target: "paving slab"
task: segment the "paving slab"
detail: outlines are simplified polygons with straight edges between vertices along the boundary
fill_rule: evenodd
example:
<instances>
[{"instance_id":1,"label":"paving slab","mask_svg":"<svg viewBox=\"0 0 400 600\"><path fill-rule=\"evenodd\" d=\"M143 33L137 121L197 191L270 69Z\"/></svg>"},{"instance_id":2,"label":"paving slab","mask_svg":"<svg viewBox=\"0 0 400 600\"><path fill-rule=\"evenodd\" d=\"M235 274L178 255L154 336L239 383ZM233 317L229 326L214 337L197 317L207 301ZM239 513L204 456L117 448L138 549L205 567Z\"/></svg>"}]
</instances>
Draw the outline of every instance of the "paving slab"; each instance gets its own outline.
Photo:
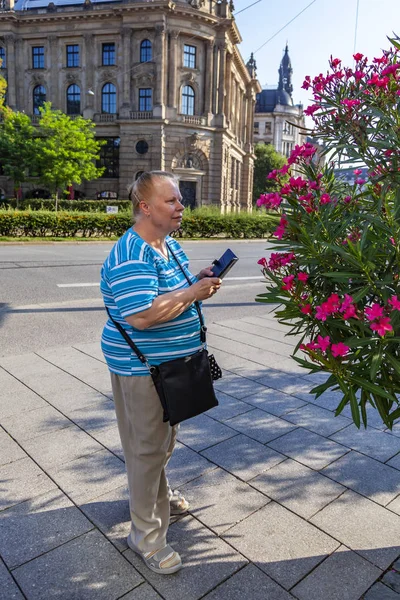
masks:
<instances>
[{"instance_id":1,"label":"paving slab","mask_svg":"<svg viewBox=\"0 0 400 600\"><path fill-rule=\"evenodd\" d=\"M9 434L0 427L0 466L8 464L20 459L25 458L27 455L23 450Z\"/></svg>"},{"instance_id":2,"label":"paving slab","mask_svg":"<svg viewBox=\"0 0 400 600\"><path fill-rule=\"evenodd\" d=\"M56 488L56 484L28 457L27 457L0 467L0 509L5 509L35 497L46 492Z\"/></svg>"},{"instance_id":3,"label":"paving slab","mask_svg":"<svg viewBox=\"0 0 400 600\"><path fill-rule=\"evenodd\" d=\"M161 596L147 583L143 583L132 591L125 595L120 598L120 600L163 600Z\"/></svg>"},{"instance_id":4,"label":"paving slab","mask_svg":"<svg viewBox=\"0 0 400 600\"><path fill-rule=\"evenodd\" d=\"M276 416L282 416L295 409L306 405L305 401L288 394L276 390L272 388L264 388L264 389L250 396L246 396L245 402Z\"/></svg>"},{"instance_id":5,"label":"paving slab","mask_svg":"<svg viewBox=\"0 0 400 600\"><path fill-rule=\"evenodd\" d=\"M252 480L251 485L298 515L308 519L317 512L344 492L346 488L330 480L319 473L295 461L288 459Z\"/></svg>"},{"instance_id":6,"label":"paving slab","mask_svg":"<svg viewBox=\"0 0 400 600\"><path fill-rule=\"evenodd\" d=\"M109 427L105 429L95 430L91 432L92 437L97 440L100 444L117 456L122 460L125 461L121 443L119 431L117 426L115 427Z\"/></svg>"},{"instance_id":7,"label":"paving slab","mask_svg":"<svg viewBox=\"0 0 400 600\"><path fill-rule=\"evenodd\" d=\"M396 559L400 556L400 517L377 504L352 491L350 489L313 517L310 521L380 568L385 569Z\"/></svg>"},{"instance_id":8,"label":"paving slab","mask_svg":"<svg viewBox=\"0 0 400 600\"><path fill-rule=\"evenodd\" d=\"M219 421L223 422L231 418L249 411L254 407L233 397L221 391L216 390L216 396L220 405L208 411L207 410L207 415Z\"/></svg>"},{"instance_id":9,"label":"paving slab","mask_svg":"<svg viewBox=\"0 0 400 600\"><path fill-rule=\"evenodd\" d=\"M279 342L280 344L288 346L289 350L291 354L297 342L301 340L301 336L284 336L284 332L280 329L278 330L270 326L270 320L266 320L264 325L249 323L242 319L238 320L232 319L226 319L228 320L218 321L218 325L225 327L248 333L248 337L254 337L254 336L266 338L266 339ZM288 329L286 328L286 333Z\"/></svg>"},{"instance_id":10,"label":"paving slab","mask_svg":"<svg viewBox=\"0 0 400 600\"><path fill-rule=\"evenodd\" d=\"M367 456L352 451L325 468L322 473L334 480L384 506L385 506L400 494L400 472L393 468L383 464Z\"/></svg>"},{"instance_id":11,"label":"paving slab","mask_svg":"<svg viewBox=\"0 0 400 600\"><path fill-rule=\"evenodd\" d=\"M53 490L42 495L1 512L2 525L0 531L0 553L8 568L12 569L92 529L93 525L67 497L58 490Z\"/></svg>"},{"instance_id":12,"label":"paving slab","mask_svg":"<svg viewBox=\"0 0 400 600\"><path fill-rule=\"evenodd\" d=\"M237 431L211 418L204 414L202 414L181 424L177 437L180 442L196 451L201 451L224 440L237 435Z\"/></svg>"},{"instance_id":13,"label":"paving slab","mask_svg":"<svg viewBox=\"0 0 400 600\"><path fill-rule=\"evenodd\" d=\"M207 341L210 352L214 354L218 364L223 370L227 370L232 374L254 380L264 377L268 374L269 368L264 365L254 362L232 354L221 349L213 347L207 337Z\"/></svg>"},{"instance_id":14,"label":"paving slab","mask_svg":"<svg viewBox=\"0 0 400 600\"><path fill-rule=\"evenodd\" d=\"M96 343L91 343L73 344L73 348L79 351L84 355L87 355L94 358L102 363L106 364L106 362L99 343L95 342ZM85 358L85 356L82 357Z\"/></svg>"},{"instance_id":15,"label":"paving slab","mask_svg":"<svg viewBox=\"0 0 400 600\"><path fill-rule=\"evenodd\" d=\"M2 426L20 443L40 436L50 432L55 431L71 426L71 421L60 413L57 409L47 404L45 407L38 408L34 410L24 412L6 418L2 420Z\"/></svg>"},{"instance_id":16,"label":"paving slab","mask_svg":"<svg viewBox=\"0 0 400 600\"><path fill-rule=\"evenodd\" d=\"M84 503L80 504L80 509L90 520L95 526L99 528L114 545L122 552L128 548L127 541L127 537L130 532L131 526L131 522L129 506L129 496L127 484L115 489Z\"/></svg>"},{"instance_id":17,"label":"paving slab","mask_svg":"<svg viewBox=\"0 0 400 600\"><path fill-rule=\"evenodd\" d=\"M167 474L170 485L172 489L178 488L184 484L216 468L216 465L210 462L189 448L178 442L177 442L173 453L167 467Z\"/></svg>"},{"instance_id":18,"label":"paving slab","mask_svg":"<svg viewBox=\"0 0 400 600\"><path fill-rule=\"evenodd\" d=\"M253 439L262 443L266 443L287 433L294 429L295 426L284 420L259 409L255 409L242 415L240 415L227 421L226 424Z\"/></svg>"},{"instance_id":19,"label":"paving slab","mask_svg":"<svg viewBox=\"0 0 400 600\"><path fill-rule=\"evenodd\" d=\"M105 401L100 401L95 405L84 406L80 408L69 411L66 411L68 418L84 430L93 434L94 432L108 428L117 426L117 421L114 402L110 400L103 400Z\"/></svg>"},{"instance_id":20,"label":"paving slab","mask_svg":"<svg viewBox=\"0 0 400 600\"><path fill-rule=\"evenodd\" d=\"M252 564L250 564L239 571L230 578L204 597L204 600L292 600L293 596L282 588L263 572Z\"/></svg>"},{"instance_id":21,"label":"paving slab","mask_svg":"<svg viewBox=\"0 0 400 600\"><path fill-rule=\"evenodd\" d=\"M390 510L399 515L400 515L400 496L397 496L395 499L388 504L387 503L386 508Z\"/></svg>"},{"instance_id":22,"label":"paving slab","mask_svg":"<svg viewBox=\"0 0 400 600\"><path fill-rule=\"evenodd\" d=\"M386 585L392 589L394 591L400 594L400 573L393 569L391 569L385 573L382 579L382 583Z\"/></svg>"},{"instance_id":23,"label":"paving slab","mask_svg":"<svg viewBox=\"0 0 400 600\"><path fill-rule=\"evenodd\" d=\"M36 438L24 442L23 447L26 452L45 470L50 469L67 462L72 461L82 456L86 456L104 449L102 446L77 426L71 425L70 427L46 434Z\"/></svg>"},{"instance_id":24,"label":"paving slab","mask_svg":"<svg viewBox=\"0 0 400 600\"><path fill-rule=\"evenodd\" d=\"M388 461L387 460L386 464L395 468L398 470L400 470L400 453L396 455Z\"/></svg>"},{"instance_id":25,"label":"paving slab","mask_svg":"<svg viewBox=\"0 0 400 600\"><path fill-rule=\"evenodd\" d=\"M0 367L0 421L10 416L46 406L48 405L43 399L23 384L10 374Z\"/></svg>"},{"instance_id":26,"label":"paving slab","mask_svg":"<svg viewBox=\"0 0 400 600\"><path fill-rule=\"evenodd\" d=\"M318 470L324 467L349 451L343 446L321 436L302 428L298 428L280 438L268 443L268 446L283 454L284 454L313 469Z\"/></svg>"},{"instance_id":27,"label":"paving slab","mask_svg":"<svg viewBox=\"0 0 400 600\"><path fill-rule=\"evenodd\" d=\"M237 399L242 399L264 389L264 386L250 379L236 375L229 375L214 382L215 389L220 390L229 395Z\"/></svg>"},{"instance_id":28,"label":"paving slab","mask_svg":"<svg viewBox=\"0 0 400 600\"><path fill-rule=\"evenodd\" d=\"M340 546L338 542L306 521L274 502L273 501L231 529L223 536L230 544L281 585L288 590L313 569L325 558Z\"/></svg>"},{"instance_id":29,"label":"paving slab","mask_svg":"<svg viewBox=\"0 0 400 600\"><path fill-rule=\"evenodd\" d=\"M354 552L345 547L341 546L304 579L290 591L300 600L359 600L360 596L381 576L382 571Z\"/></svg>"},{"instance_id":30,"label":"paving slab","mask_svg":"<svg viewBox=\"0 0 400 600\"><path fill-rule=\"evenodd\" d=\"M378 410L371 405L372 404L367 403L366 407L367 419L367 428L372 427L376 429L379 429L383 431L386 429L386 425L382 421L382 419L379 414ZM344 407L344 408L341 414L342 415L352 419L351 410L350 404Z\"/></svg>"},{"instance_id":31,"label":"paving slab","mask_svg":"<svg viewBox=\"0 0 400 600\"><path fill-rule=\"evenodd\" d=\"M247 481L252 479L261 473L271 468L277 464L287 459L285 456L244 435L238 435L238 436L222 442L206 450L202 451L202 455L204 456L242 480Z\"/></svg>"},{"instance_id":32,"label":"paving slab","mask_svg":"<svg viewBox=\"0 0 400 600\"><path fill-rule=\"evenodd\" d=\"M100 451L68 462L48 470L48 473L66 494L77 504L81 504L126 484L126 474L125 465L122 461L107 450L104 449Z\"/></svg>"},{"instance_id":33,"label":"paving slab","mask_svg":"<svg viewBox=\"0 0 400 600\"><path fill-rule=\"evenodd\" d=\"M136 571L101 533L97 531L92 531L77 538L15 569L13 573L18 583L29 600L50 600L57 598L57 600L116 600L139 584L143 582L143 578Z\"/></svg>"},{"instance_id":34,"label":"paving slab","mask_svg":"<svg viewBox=\"0 0 400 600\"><path fill-rule=\"evenodd\" d=\"M165 600L198 600L245 565L248 561L230 546L191 516L187 516L169 527L168 542L180 553L184 567L172 577L168 577L154 573L148 570L141 559L131 550L127 550L124 554L146 578Z\"/></svg>"},{"instance_id":35,"label":"paving slab","mask_svg":"<svg viewBox=\"0 0 400 600\"><path fill-rule=\"evenodd\" d=\"M363 596L363 600L400 600L400 595L395 592L382 583L377 583L371 587L371 588L365 596Z\"/></svg>"},{"instance_id":36,"label":"paving slab","mask_svg":"<svg viewBox=\"0 0 400 600\"><path fill-rule=\"evenodd\" d=\"M259 336L257 332L250 335L247 331L243 331L235 327L223 325L219 322L217 323L213 323L212 330L213 334L231 341L234 343L239 343L248 344L267 351L275 353L278 357L289 358L293 352L296 342L290 344L282 341L283 335L280 340L268 338L264 335Z\"/></svg>"},{"instance_id":37,"label":"paving slab","mask_svg":"<svg viewBox=\"0 0 400 600\"><path fill-rule=\"evenodd\" d=\"M0 558L0 588L2 596L5 600L24 600L24 597L15 582L8 570Z\"/></svg>"},{"instance_id":38,"label":"paving slab","mask_svg":"<svg viewBox=\"0 0 400 600\"><path fill-rule=\"evenodd\" d=\"M182 487L182 492L190 504L190 512L203 523L219 535L257 510L268 503L270 499L221 469L216 469L196 479Z\"/></svg>"},{"instance_id":39,"label":"paving slab","mask_svg":"<svg viewBox=\"0 0 400 600\"><path fill-rule=\"evenodd\" d=\"M345 417L339 416L335 417L334 413L324 408L311 404L307 405L292 411L285 415L285 419L297 425L305 428L313 432L323 436L328 436L349 426L352 422Z\"/></svg>"},{"instance_id":40,"label":"paving slab","mask_svg":"<svg viewBox=\"0 0 400 600\"><path fill-rule=\"evenodd\" d=\"M400 450L400 439L388 433L371 428L366 430L364 429L358 429L354 424L349 427L331 436L331 439L380 461L385 462L397 454Z\"/></svg>"}]
</instances>

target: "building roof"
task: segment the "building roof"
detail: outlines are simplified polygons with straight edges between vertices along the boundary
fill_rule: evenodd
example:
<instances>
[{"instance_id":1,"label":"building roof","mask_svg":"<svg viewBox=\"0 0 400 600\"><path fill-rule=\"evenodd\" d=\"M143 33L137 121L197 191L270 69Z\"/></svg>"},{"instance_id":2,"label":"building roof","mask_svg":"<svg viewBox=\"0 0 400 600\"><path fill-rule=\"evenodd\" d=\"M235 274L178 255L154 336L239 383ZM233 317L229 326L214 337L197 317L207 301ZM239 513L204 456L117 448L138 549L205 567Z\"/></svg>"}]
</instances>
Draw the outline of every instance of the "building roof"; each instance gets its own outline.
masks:
<instances>
[{"instance_id":1,"label":"building roof","mask_svg":"<svg viewBox=\"0 0 400 600\"><path fill-rule=\"evenodd\" d=\"M56 6L64 6L83 5L85 2L85 0L16 0L14 10L19 11L32 9L43 8L47 8L47 7L51 1ZM102 3L117 2L120 0L91 0L93 4Z\"/></svg>"},{"instance_id":2,"label":"building roof","mask_svg":"<svg viewBox=\"0 0 400 600\"><path fill-rule=\"evenodd\" d=\"M293 106L292 98L290 96L285 90L277 89L263 89L258 95L257 93L255 112L260 113L274 112L275 107L279 104L285 106Z\"/></svg>"}]
</instances>

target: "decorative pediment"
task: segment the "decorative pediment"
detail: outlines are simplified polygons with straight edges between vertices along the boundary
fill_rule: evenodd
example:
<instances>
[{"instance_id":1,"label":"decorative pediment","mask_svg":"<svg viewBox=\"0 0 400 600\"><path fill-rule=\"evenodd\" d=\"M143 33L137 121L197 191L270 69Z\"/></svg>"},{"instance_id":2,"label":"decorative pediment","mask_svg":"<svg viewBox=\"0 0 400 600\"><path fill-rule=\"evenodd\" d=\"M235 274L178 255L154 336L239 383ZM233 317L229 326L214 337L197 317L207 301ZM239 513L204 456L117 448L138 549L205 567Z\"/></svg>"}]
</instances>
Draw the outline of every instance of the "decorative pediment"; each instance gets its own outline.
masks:
<instances>
[{"instance_id":1,"label":"decorative pediment","mask_svg":"<svg viewBox=\"0 0 400 600\"><path fill-rule=\"evenodd\" d=\"M116 74L115 70L110 69L106 69L101 72L99 78L101 82L103 82L110 81L115 79Z\"/></svg>"},{"instance_id":2,"label":"decorative pediment","mask_svg":"<svg viewBox=\"0 0 400 600\"><path fill-rule=\"evenodd\" d=\"M154 75L151 73L141 73L143 74L136 75L134 78L137 86L144 87L153 85L154 81Z\"/></svg>"},{"instance_id":3,"label":"decorative pediment","mask_svg":"<svg viewBox=\"0 0 400 600\"><path fill-rule=\"evenodd\" d=\"M204 4L204 0L189 0L189 4L194 8L198 9L202 8Z\"/></svg>"},{"instance_id":4,"label":"decorative pediment","mask_svg":"<svg viewBox=\"0 0 400 600\"><path fill-rule=\"evenodd\" d=\"M43 76L39 74L36 74L32 75L32 81L33 85L44 85L45 83Z\"/></svg>"},{"instance_id":5,"label":"decorative pediment","mask_svg":"<svg viewBox=\"0 0 400 600\"><path fill-rule=\"evenodd\" d=\"M76 83L76 82L78 78L78 74L76 73L67 73L66 76L66 81L70 83Z\"/></svg>"}]
</instances>

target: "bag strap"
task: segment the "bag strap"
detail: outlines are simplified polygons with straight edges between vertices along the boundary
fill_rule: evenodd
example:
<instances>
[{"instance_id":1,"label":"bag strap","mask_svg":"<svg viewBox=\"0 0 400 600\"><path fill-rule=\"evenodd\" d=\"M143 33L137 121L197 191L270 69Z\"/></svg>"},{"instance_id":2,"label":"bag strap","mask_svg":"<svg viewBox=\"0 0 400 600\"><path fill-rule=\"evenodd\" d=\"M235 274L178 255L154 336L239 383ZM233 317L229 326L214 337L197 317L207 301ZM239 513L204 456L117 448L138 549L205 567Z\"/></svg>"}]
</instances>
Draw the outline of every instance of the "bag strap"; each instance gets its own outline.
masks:
<instances>
[{"instance_id":1,"label":"bag strap","mask_svg":"<svg viewBox=\"0 0 400 600\"><path fill-rule=\"evenodd\" d=\"M199 303L195 300L194 304L197 311L200 323L200 338L202 343L206 343L206 335L207 327L205 326ZM187 275L180 262L175 255L167 241L166 245L168 249L177 263L180 269L190 286L193 284L190 279Z\"/></svg>"},{"instance_id":2,"label":"bag strap","mask_svg":"<svg viewBox=\"0 0 400 600\"><path fill-rule=\"evenodd\" d=\"M107 306L106 308L107 312L110 319L128 344L136 354L140 361L151 371L153 367L149 364L145 356L141 352L122 326L116 321L112 317Z\"/></svg>"}]
</instances>

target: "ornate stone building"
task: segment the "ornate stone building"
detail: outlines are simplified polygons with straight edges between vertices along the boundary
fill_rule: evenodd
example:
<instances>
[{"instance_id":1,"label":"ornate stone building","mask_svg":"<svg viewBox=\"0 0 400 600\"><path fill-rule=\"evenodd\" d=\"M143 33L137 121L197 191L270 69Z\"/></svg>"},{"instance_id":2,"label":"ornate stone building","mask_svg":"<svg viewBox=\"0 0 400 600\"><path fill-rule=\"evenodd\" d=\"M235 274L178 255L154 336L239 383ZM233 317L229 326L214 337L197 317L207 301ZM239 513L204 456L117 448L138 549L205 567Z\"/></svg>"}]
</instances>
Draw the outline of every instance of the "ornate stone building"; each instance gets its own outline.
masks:
<instances>
[{"instance_id":1,"label":"ornate stone building","mask_svg":"<svg viewBox=\"0 0 400 600\"><path fill-rule=\"evenodd\" d=\"M305 137L300 128L305 127L305 121L302 104L294 105L292 97L293 90L292 79L293 71L288 51L287 44L279 69L279 80L278 87L266 88L257 94L255 113L254 132L254 143L262 142L271 143L278 152L288 157L295 145L304 143Z\"/></svg>"},{"instance_id":2,"label":"ornate stone building","mask_svg":"<svg viewBox=\"0 0 400 600\"><path fill-rule=\"evenodd\" d=\"M3 72L8 82L7 102L14 109L23 110L37 120L40 105L45 101L71 115L80 114L96 122L96 135L108 141L102 149L101 164L107 168L102 178L84 184L75 191L89 197L126 198L128 184L143 171L153 169L171 170L179 176L182 194L187 205L215 204L227 211L251 208L253 173L253 126L256 95L261 89L254 70L246 68L237 46L241 39L228 0L107 0L103 2L87 0L16 0L0 0L0 56L3 60ZM0 176L0 187L12 196L12 183Z\"/></svg>"}]
</instances>

